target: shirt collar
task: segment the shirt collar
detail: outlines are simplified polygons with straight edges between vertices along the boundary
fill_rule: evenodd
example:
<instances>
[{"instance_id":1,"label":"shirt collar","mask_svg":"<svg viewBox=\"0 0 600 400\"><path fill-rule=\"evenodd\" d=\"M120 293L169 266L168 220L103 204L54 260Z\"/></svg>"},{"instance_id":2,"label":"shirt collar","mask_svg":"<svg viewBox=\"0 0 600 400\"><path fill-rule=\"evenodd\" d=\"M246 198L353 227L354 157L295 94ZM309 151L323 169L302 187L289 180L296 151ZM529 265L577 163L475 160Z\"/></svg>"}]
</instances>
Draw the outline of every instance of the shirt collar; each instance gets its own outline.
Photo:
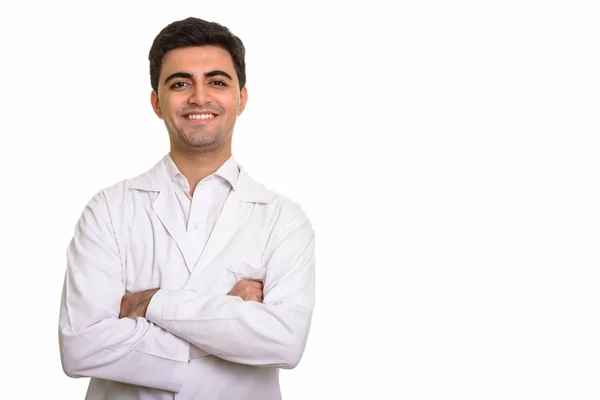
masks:
<instances>
[{"instance_id":1,"label":"shirt collar","mask_svg":"<svg viewBox=\"0 0 600 400\"><path fill-rule=\"evenodd\" d=\"M223 163L215 173L215 175L219 176L229 182L235 191L240 171L240 169L232 154L228 160Z\"/></svg>"},{"instance_id":2,"label":"shirt collar","mask_svg":"<svg viewBox=\"0 0 600 400\"><path fill-rule=\"evenodd\" d=\"M262 185L253 180L248 174L244 167L236 163L239 172L235 183L234 192L238 200L244 202L263 203L267 204L273 201L275 197L275 193L268 190ZM160 160L149 170L133 178L127 180L131 190L154 191L160 192L172 188L172 182L167 172L166 167L165 157Z\"/></svg>"},{"instance_id":3,"label":"shirt collar","mask_svg":"<svg viewBox=\"0 0 600 400\"><path fill-rule=\"evenodd\" d=\"M229 159L224 162L214 173L210 175L218 176L228 182L235 191L239 175L239 167L232 154ZM167 173L171 181L189 190L189 184L187 179L179 170L168 153L164 158L164 165Z\"/></svg>"}]
</instances>

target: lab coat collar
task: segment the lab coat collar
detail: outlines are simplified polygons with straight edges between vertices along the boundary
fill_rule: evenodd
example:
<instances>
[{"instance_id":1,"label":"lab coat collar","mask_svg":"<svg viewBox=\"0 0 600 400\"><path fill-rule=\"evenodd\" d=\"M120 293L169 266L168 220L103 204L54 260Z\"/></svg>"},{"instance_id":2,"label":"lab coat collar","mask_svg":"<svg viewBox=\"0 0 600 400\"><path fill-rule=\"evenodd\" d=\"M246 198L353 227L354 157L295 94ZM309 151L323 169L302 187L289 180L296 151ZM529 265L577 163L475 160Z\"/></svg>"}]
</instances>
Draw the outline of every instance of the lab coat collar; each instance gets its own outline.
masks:
<instances>
[{"instance_id":1,"label":"lab coat collar","mask_svg":"<svg viewBox=\"0 0 600 400\"><path fill-rule=\"evenodd\" d=\"M270 203L274 196L263 186L252 179L244 168L238 164L240 171L236 184L233 190L237 199L242 202L263 203ZM138 190L155 191L172 190L172 185L171 180L166 170L163 160L161 159L152 169L132 179L130 188Z\"/></svg>"},{"instance_id":2,"label":"lab coat collar","mask_svg":"<svg viewBox=\"0 0 600 400\"><path fill-rule=\"evenodd\" d=\"M149 171L131 180L131 189L136 190L159 192L152 205L154 211L179 248L185 260L186 265L190 272L201 270L212 260L223 251L229 241L246 222L250 215L247 211L252 208L242 203L268 203L273 199L274 195L252 179L241 166L239 176L236 184L224 205L220 216L207 242L204 250L199 260L194 260L191 256L195 253L190 250L190 244L183 226L177 223L177 219L173 205L176 204L175 194L172 181L165 167L165 163L161 160Z\"/></svg>"},{"instance_id":3,"label":"lab coat collar","mask_svg":"<svg viewBox=\"0 0 600 400\"><path fill-rule=\"evenodd\" d=\"M230 186L230 187L235 189L239 175L239 167L232 155L211 175L217 176L226 181ZM186 177L181 173L169 153L163 159L166 172L172 181L176 184L189 191L189 185Z\"/></svg>"}]
</instances>

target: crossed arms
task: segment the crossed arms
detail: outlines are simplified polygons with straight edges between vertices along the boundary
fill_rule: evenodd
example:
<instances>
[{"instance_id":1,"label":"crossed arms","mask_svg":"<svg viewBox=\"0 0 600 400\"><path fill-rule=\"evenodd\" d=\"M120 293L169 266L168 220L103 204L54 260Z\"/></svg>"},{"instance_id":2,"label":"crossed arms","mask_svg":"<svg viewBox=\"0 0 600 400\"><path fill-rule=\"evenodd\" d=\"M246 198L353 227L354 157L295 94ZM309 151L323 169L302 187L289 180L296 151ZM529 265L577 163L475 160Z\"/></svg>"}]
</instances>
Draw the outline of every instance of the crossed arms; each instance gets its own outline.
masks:
<instances>
[{"instance_id":1,"label":"crossed arms","mask_svg":"<svg viewBox=\"0 0 600 400\"><path fill-rule=\"evenodd\" d=\"M70 377L93 377L177 392L181 388L191 345L222 359L242 364L271 367L294 368L300 360L306 344L314 301L314 233L307 219L290 218L267 264L268 272L263 285L247 281L239 281L227 295L211 295L187 289L176 291L158 289L125 295L122 264L115 238L104 193L100 191L88 204L81 217L67 252L67 267L60 312L59 339L63 370Z\"/></svg>"}]
</instances>

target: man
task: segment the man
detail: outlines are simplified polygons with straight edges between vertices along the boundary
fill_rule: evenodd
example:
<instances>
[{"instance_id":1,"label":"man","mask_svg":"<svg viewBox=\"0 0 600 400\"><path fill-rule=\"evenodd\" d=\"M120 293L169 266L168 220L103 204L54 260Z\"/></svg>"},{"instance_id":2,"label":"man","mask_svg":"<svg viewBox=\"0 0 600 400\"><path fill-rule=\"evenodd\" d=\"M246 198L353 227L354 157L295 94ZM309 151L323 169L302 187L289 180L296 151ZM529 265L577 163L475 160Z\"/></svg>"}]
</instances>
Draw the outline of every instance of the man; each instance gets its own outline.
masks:
<instances>
[{"instance_id":1,"label":"man","mask_svg":"<svg viewBox=\"0 0 600 400\"><path fill-rule=\"evenodd\" d=\"M302 358L309 331L314 302L314 231L304 212L294 202L255 183L231 155L232 135L236 119L244 110L248 96L245 81L245 51L241 40L220 24L190 18L169 24L156 36L149 54L152 91L151 104L157 116L164 120L170 139L170 151L153 169L135 178L128 179L96 193L84 210L68 248L66 273L61 308L59 336L62 365L68 377L91 377L86 399L281 399L277 368L294 368Z\"/></svg>"}]
</instances>

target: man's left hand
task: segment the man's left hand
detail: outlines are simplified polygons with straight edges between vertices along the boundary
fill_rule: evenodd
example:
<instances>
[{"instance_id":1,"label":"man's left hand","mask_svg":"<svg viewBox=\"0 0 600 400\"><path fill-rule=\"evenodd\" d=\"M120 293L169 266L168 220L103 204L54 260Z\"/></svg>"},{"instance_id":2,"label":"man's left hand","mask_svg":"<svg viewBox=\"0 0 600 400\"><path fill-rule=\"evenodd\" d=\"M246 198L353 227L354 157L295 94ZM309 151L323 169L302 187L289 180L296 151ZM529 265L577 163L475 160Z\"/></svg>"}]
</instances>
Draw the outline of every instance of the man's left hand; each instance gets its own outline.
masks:
<instances>
[{"instance_id":1,"label":"man's left hand","mask_svg":"<svg viewBox=\"0 0 600 400\"><path fill-rule=\"evenodd\" d=\"M121 301L119 318L130 318L135 320L137 317L141 317L145 318L147 308L153 296L159 289L151 289L135 293L124 295Z\"/></svg>"}]
</instances>

